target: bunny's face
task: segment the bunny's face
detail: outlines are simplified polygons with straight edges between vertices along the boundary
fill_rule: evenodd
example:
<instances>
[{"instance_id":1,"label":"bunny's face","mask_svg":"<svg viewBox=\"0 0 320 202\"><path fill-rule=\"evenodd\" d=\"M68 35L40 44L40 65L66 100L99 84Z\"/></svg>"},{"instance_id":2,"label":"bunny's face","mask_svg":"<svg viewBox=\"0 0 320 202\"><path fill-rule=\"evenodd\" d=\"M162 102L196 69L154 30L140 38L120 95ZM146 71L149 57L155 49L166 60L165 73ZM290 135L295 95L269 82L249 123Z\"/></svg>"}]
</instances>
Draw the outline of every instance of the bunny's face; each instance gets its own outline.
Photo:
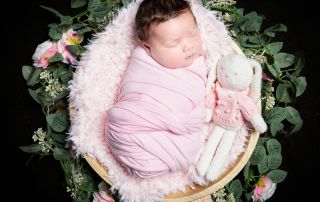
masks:
<instances>
[{"instance_id":1,"label":"bunny's face","mask_svg":"<svg viewBox=\"0 0 320 202\"><path fill-rule=\"evenodd\" d=\"M217 77L219 82L222 86L232 90L241 91L246 89L249 87L253 77L253 70L248 61L244 56L237 54L231 54L226 56L225 56L219 60L218 66L217 69Z\"/></svg>"}]
</instances>

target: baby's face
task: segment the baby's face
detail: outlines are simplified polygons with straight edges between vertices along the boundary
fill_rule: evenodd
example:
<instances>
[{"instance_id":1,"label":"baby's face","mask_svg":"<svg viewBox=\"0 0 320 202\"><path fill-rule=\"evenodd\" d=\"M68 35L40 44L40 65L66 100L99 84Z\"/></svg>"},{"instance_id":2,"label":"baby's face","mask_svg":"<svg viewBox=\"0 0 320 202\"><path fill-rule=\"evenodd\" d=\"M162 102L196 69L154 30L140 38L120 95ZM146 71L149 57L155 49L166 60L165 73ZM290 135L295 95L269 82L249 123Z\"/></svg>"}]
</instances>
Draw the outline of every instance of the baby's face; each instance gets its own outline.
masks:
<instances>
[{"instance_id":1,"label":"baby's face","mask_svg":"<svg viewBox=\"0 0 320 202\"><path fill-rule=\"evenodd\" d=\"M160 64L168 68L180 68L188 66L192 64L194 60L202 54L202 44L198 27L192 14L190 11L187 11L174 18L159 24L151 26L150 35L148 42L142 42L142 44L150 56L154 59Z\"/></svg>"}]
</instances>

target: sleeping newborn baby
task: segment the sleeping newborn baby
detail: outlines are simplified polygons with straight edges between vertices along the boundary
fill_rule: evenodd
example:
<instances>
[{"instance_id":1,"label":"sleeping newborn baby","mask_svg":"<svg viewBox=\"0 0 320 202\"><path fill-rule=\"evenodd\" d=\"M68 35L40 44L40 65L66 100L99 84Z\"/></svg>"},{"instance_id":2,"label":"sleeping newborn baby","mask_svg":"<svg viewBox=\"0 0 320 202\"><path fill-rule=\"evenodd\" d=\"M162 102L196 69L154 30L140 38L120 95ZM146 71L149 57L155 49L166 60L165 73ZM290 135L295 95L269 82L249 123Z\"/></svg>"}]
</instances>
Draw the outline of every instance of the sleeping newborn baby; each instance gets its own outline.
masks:
<instances>
[{"instance_id":1,"label":"sleeping newborn baby","mask_svg":"<svg viewBox=\"0 0 320 202\"><path fill-rule=\"evenodd\" d=\"M123 78L119 91L118 100L108 112L107 133L107 141L114 156L129 173L142 178L149 178L176 171L187 169L195 160L200 148L200 130L204 123L205 111L204 105L206 77L206 68L202 54L202 45L199 31L193 14L187 1L159 0L144 0L141 4L136 15L136 30L141 44L133 51L131 59Z\"/></svg>"}]
</instances>

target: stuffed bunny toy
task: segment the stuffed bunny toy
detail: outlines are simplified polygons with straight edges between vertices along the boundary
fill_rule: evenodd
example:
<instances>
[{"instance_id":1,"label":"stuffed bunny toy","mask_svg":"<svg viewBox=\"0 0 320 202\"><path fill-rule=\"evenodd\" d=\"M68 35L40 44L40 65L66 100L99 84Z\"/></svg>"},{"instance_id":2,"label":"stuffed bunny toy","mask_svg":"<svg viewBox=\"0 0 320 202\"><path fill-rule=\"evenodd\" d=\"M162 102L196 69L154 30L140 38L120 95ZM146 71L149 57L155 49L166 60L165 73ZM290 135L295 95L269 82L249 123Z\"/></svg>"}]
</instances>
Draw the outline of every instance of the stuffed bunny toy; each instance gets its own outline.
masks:
<instances>
[{"instance_id":1,"label":"stuffed bunny toy","mask_svg":"<svg viewBox=\"0 0 320 202\"><path fill-rule=\"evenodd\" d=\"M207 97L207 121L213 121L214 125L212 131L209 135L203 151L198 163L197 168L199 175L210 181L217 179L225 166L227 158L238 130L248 121L254 129L261 133L266 132L267 126L262 117L259 109L256 104L260 100L262 71L260 64L257 61L249 59L242 55L236 54L230 54L220 58L218 62L216 71L217 79ZM216 74L210 72L208 76Z\"/></svg>"}]
</instances>

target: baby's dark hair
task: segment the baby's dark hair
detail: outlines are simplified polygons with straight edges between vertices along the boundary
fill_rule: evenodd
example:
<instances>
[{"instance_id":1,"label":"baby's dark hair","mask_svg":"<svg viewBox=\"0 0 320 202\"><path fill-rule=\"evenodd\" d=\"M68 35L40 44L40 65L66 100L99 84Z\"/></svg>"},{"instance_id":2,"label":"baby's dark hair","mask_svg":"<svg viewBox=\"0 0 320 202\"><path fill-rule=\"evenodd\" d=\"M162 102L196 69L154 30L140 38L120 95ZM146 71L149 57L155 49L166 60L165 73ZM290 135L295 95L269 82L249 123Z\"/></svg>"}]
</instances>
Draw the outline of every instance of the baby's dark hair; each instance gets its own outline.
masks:
<instances>
[{"instance_id":1,"label":"baby's dark hair","mask_svg":"<svg viewBox=\"0 0 320 202\"><path fill-rule=\"evenodd\" d=\"M150 32L150 28L152 24L159 24L166 21L176 17L181 14L187 11L191 11L190 5L187 1L183 0L144 0L140 5L137 12L135 20L136 31L138 36L140 40L147 41L149 38Z\"/></svg>"}]
</instances>

